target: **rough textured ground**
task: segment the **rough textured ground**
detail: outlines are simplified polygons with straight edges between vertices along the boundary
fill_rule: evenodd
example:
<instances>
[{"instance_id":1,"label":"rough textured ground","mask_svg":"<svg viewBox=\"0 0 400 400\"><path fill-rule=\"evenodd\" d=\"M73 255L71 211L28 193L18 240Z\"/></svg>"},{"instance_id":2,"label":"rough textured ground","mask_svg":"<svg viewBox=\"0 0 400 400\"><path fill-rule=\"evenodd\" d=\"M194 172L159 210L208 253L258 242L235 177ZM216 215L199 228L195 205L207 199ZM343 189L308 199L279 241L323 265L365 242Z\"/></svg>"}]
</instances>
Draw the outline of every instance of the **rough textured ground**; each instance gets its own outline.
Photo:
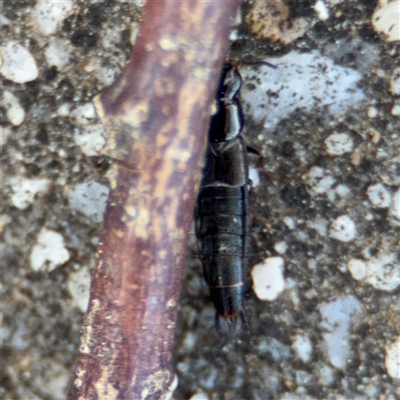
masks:
<instances>
[{"instance_id":1,"label":"rough textured ground","mask_svg":"<svg viewBox=\"0 0 400 400\"><path fill-rule=\"evenodd\" d=\"M399 289L400 165L399 153L400 111L400 43L377 34L370 25L376 5L375 1L273 3L273 18L263 2L245 3L232 35L231 59L267 59L277 65L278 69L242 66L245 135L250 145L260 151L262 158L250 155L252 187L250 197L252 222L249 229L247 310L252 331L225 338L218 337L213 327L213 306L209 303L193 237L182 295L176 350L176 367L180 382L174 399L290 399L400 399L399 335L400 317ZM58 8L23 0L1 2L3 61L1 114L2 140L1 264L2 268L2 365L1 398L15 400L64 399L78 342L82 311L86 305L89 272L93 264L107 188L107 160L94 154L102 145L102 131L90 102L94 95L110 84L127 60L140 16L140 2L107 1L65 2ZM259 273L257 294L252 289L251 272L256 264Z\"/></svg>"}]
</instances>

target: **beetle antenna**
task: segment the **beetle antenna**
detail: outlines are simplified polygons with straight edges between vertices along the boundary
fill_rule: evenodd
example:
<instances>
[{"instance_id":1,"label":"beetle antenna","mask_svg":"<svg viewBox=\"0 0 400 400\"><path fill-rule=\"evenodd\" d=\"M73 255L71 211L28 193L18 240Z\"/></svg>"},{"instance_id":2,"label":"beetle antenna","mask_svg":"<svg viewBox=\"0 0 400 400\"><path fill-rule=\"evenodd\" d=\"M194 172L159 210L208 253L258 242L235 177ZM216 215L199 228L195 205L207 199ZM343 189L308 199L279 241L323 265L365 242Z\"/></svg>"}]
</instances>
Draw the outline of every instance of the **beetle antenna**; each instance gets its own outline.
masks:
<instances>
[{"instance_id":1,"label":"beetle antenna","mask_svg":"<svg viewBox=\"0 0 400 400\"><path fill-rule=\"evenodd\" d=\"M244 65L264 65L271 68L276 70L278 67L278 66L267 61L254 61L252 62L243 62Z\"/></svg>"}]
</instances>

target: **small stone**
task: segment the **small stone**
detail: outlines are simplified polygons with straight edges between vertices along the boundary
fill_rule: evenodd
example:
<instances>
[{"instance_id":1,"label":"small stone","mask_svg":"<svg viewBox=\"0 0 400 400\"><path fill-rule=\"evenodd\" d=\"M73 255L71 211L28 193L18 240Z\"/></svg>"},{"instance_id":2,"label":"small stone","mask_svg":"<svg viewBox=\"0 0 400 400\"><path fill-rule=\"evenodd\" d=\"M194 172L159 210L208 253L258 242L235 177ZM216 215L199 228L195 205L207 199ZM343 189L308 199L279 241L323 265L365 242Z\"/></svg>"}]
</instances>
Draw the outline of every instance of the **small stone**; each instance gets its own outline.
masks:
<instances>
[{"instance_id":1,"label":"small stone","mask_svg":"<svg viewBox=\"0 0 400 400\"><path fill-rule=\"evenodd\" d=\"M8 91L4 91L3 96L3 105L6 110L7 116L12 125L17 126L21 125L25 118L25 110L21 105L18 99L15 95Z\"/></svg>"},{"instance_id":2,"label":"small stone","mask_svg":"<svg viewBox=\"0 0 400 400\"><path fill-rule=\"evenodd\" d=\"M253 187L257 187L259 185L260 181L259 173L258 172L256 168L250 167L249 170L249 178L251 182L251 186Z\"/></svg>"},{"instance_id":3,"label":"small stone","mask_svg":"<svg viewBox=\"0 0 400 400\"><path fill-rule=\"evenodd\" d=\"M110 31L108 29L102 37L101 40L102 47L107 50L112 49L121 42L121 34L119 31L115 30Z\"/></svg>"},{"instance_id":4,"label":"small stone","mask_svg":"<svg viewBox=\"0 0 400 400\"><path fill-rule=\"evenodd\" d=\"M349 106L356 104L365 97L365 93L359 88L359 83L362 79L362 74L352 68L343 68L329 58L317 51L305 52L292 51L281 58L268 57L267 61L279 67L275 70L266 66L261 66L256 70L251 66L244 66L240 68L243 81L250 84L243 85L240 93L243 106L255 122L262 123L267 132L272 133L281 119L286 115L290 115L300 108L304 111L312 113L319 109L323 110L327 117L331 114L337 116L345 112ZM295 153L301 154L300 147ZM323 68L324 74L320 73ZM316 64L320 68L315 68Z\"/></svg>"},{"instance_id":5,"label":"small stone","mask_svg":"<svg viewBox=\"0 0 400 400\"><path fill-rule=\"evenodd\" d=\"M369 107L367 111L367 114L369 118L375 118L378 114L378 109L377 111L376 107Z\"/></svg>"},{"instance_id":6,"label":"small stone","mask_svg":"<svg viewBox=\"0 0 400 400\"><path fill-rule=\"evenodd\" d=\"M106 142L106 133L103 124L92 124L86 126L81 129L75 129L73 138L75 142L80 148L83 153L88 156L98 156L100 152L104 146Z\"/></svg>"},{"instance_id":7,"label":"small stone","mask_svg":"<svg viewBox=\"0 0 400 400\"><path fill-rule=\"evenodd\" d=\"M382 33L386 35L386 40L387 42L400 40L400 2L398 0L388 3L386 1L381 3L386 3L382 8L378 7L375 11L372 16L372 23L373 27L378 33Z\"/></svg>"},{"instance_id":8,"label":"small stone","mask_svg":"<svg viewBox=\"0 0 400 400\"><path fill-rule=\"evenodd\" d=\"M291 230L295 228L296 224L293 218L292 218L288 216L284 217L283 221L286 226Z\"/></svg>"},{"instance_id":9,"label":"small stone","mask_svg":"<svg viewBox=\"0 0 400 400\"><path fill-rule=\"evenodd\" d=\"M362 280L366 277L367 267L366 263L362 260L353 258L348 261L347 266L348 269L352 277L356 280Z\"/></svg>"},{"instance_id":10,"label":"small stone","mask_svg":"<svg viewBox=\"0 0 400 400\"><path fill-rule=\"evenodd\" d=\"M191 396L189 400L209 400L209 398L206 394L201 392L199 392L195 393L195 394Z\"/></svg>"},{"instance_id":11,"label":"small stone","mask_svg":"<svg viewBox=\"0 0 400 400\"><path fill-rule=\"evenodd\" d=\"M58 2L50 2L47 0L40 0L36 5L34 9L34 16L33 20L38 30L44 35L48 36L56 33L64 19L71 15L73 10L73 0L65 0Z\"/></svg>"},{"instance_id":12,"label":"small stone","mask_svg":"<svg viewBox=\"0 0 400 400\"><path fill-rule=\"evenodd\" d=\"M64 239L62 235L57 232L43 228L38 235L36 244L33 247L30 256L30 262L31 268L35 271L45 271L50 272L56 268L69 260L70 256L68 251L65 247Z\"/></svg>"},{"instance_id":13,"label":"small stone","mask_svg":"<svg viewBox=\"0 0 400 400\"><path fill-rule=\"evenodd\" d=\"M377 208L386 208L390 206L391 200L391 196L390 192L386 189L384 185L380 183L372 185L367 188L367 195L372 205Z\"/></svg>"},{"instance_id":14,"label":"small stone","mask_svg":"<svg viewBox=\"0 0 400 400\"><path fill-rule=\"evenodd\" d=\"M391 219L392 220L390 221L396 225L400 225L400 187L393 195L392 197L391 204L389 211L389 215Z\"/></svg>"},{"instance_id":15,"label":"small stone","mask_svg":"<svg viewBox=\"0 0 400 400\"><path fill-rule=\"evenodd\" d=\"M90 181L79 184L69 192L69 201L72 208L84 214L95 222L100 222L103 220L103 216L109 192L109 188L106 186L94 181Z\"/></svg>"},{"instance_id":16,"label":"small stone","mask_svg":"<svg viewBox=\"0 0 400 400\"><path fill-rule=\"evenodd\" d=\"M94 105L90 102L91 103L86 103L77 107L76 108L73 112L73 117L75 118L75 122L79 125L83 126L92 123L96 117L96 113Z\"/></svg>"},{"instance_id":17,"label":"small stone","mask_svg":"<svg viewBox=\"0 0 400 400\"><path fill-rule=\"evenodd\" d=\"M308 362L310 358L312 351L312 344L308 336L309 335L302 334L298 334L293 337L293 340L292 347L294 351L300 359L304 362Z\"/></svg>"},{"instance_id":18,"label":"small stone","mask_svg":"<svg viewBox=\"0 0 400 400\"><path fill-rule=\"evenodd\" d=\"M325 141L325 146L327 151L329 155L334 156L339 156L352 151L353 149L353 140L348 134L344 134L334 133L328 137Z\"/></svg>"},{"instance_id":19,"label":"small stone","mask_svg":"<svg viewBox=\"0 0 400 400\"><path fill-rule=\"evenodd\" d=\"M275 243L274 248L277 253L281 254L285 254L287 250L287 246L286 242L282 241L280 242Z\"/></svg>"},{"instance_id":20,"label":"small stone","mask_svg":"<svg viewBox=\"0 0 400 400\"><path fill-rule=\"evenodd\" d=\"M325 3L321 0L317 0L314 6L314 9L317 15L317 18L322 21L324 21L328 19L329 17L329 11Z\"/></svg>"},{"instance_id":21,"label":"small stone","mask_svg":"<svg viewBox=\"0 0 400 400\"><path fill-rule=\"evenodd\" d=\"M400 95L400 67L396 67L398 68L395 68L392 74L390 82L390 90L393 95ZM399 5L400 7L400 2Z\"/></svg>"},{"instance_id":22,"label":"small stone","mask_svg":"<svg viewBox=\"0 0 400 400\"><path fill-rule=\"evenodd\" d=\"M56 112L58 116L65 117L69 115L70 111L71 105L67 103L63 103L65 104L60 105Z\"/></svg>"},{"instance_id":23,"label":"small stone","mask_svg":"<svg viewBox=\"0 0 400 400\"><path fill-rule=\"evenodd\" d=\"M182 342L182 349L186 352L188 353L194 349L195 349L196 342L198 338L196 334L192 332L187 332Z\"/></svg>"},{"instance_id":24,"label":"small stone","mask_svg":"<svg viewBox=\"0 0 400 400\"><path fill-rule=\"evenodd\" d=\"M90 284L91 280L89 271L85 268L82 268L77 271L70 274L68 278L68 282L67 284L68 290L73 300L73 305L79 308L82 312L86 312L89 300L90 288Z\"/></svg>"},{"instance_id":25,"label":"small stone","mask_svg":"<svg viewBox=\"0 0 400 400\"><path fill-rule=\"evenodd\" d=\"M396 104L392 107L391 114L394 116L400 116L400 103L394 103Z\"/></svg>"},{"instance_id":26,"label":"small stone","mask_svg":"<svg viewBox=\"0 0 400 400\"><path fill-rule=\"evenodd\" d=\"M45 50L45 56L46 62L49 67L53 67L53 66L57 68L57 70L62 71L66 69L70 62L70 54L67 49L63 42L56 40L52 40L48 45Z\"/></svg>"},{"instance_id":27,"label":"small stone","mask_svg":"<svg viewBox=\"0 0 400 400\"><path fill-rule=\"evenodd\" d=\"M280 293L285 289L285 282L283 274L284 272L284 260L280 257L269 257L261 263L254 266L251 272L253 283L253 289L257 297L261 300L267 300L271 301L276 299Z\"/></svg>"},{"instance_id":28,"label":"small stone","mask_svg":"<svg viewBox=\"0 0 400 400\"><path fill-rule=\"evenodd\" d=\"M336 299L330 302L320 304L318 307L322 319L320 325L321 332L324 339L324 345L323 349L326 353L331 364L337 368L344 369L350 350L349 332L351 325L355 324L360 319L362 312L362 308L358 299L352 296L344 296Z\"/></svg>"},{"instance_id":29,"label":"small stone","mask_svg":"<svg viewBox=\"0 0 400 400\"><path fill-rule=\"evenodd\" d=\"M394 379L400 379L400 337L398 337L396 341L387 345L385 349L386 356L385 359L385 363L386 369L389 375Z\"/></svg>"},{"instance_id":30,"label":"small stone","mask_svg":"<svg viewBox=\"0 0 400 400\"><path fill-rule=\"evenodd\" d=\"M307 178L307 182L310 187L310 192L312 195L325 194L329 188L333 185L335 181L334 177L329 173L331 172L320 167L315 166L311 168L308 174Z\"/></svg>"},{"instance_id":31,"label":"small stone","mask_svg":"<svg viewBox=\"0 0 400 400\"><path fill-rule=\"evenodd\" d=\"M350 190L348 186L341 184L339 184L335 189L336 193L342 198L343 198L349 194L350 192Z\"/></svg>"},{"instance_id":32,"label":"small stone","mask_svg":"<svg viewBox=\"0 0 400 400\"><path fill-rule=\"evenodd\" d=\"M323 365L319 368L318 368L317 372L319 375L320 383L325 386L329 386L334 380L334 374L332 368L327 365Z\"/></svg>"},{"instance_id":33,"label":"small stone","mask_svg":"<svg viewBox=\"0 0 400 400\"><path fill-rule=\"evenodd\" d=\"M23 83L33 81L38 77L39 73L36 63L30 52L16 41L9 41L6 46L2 48L2 67L1 72L4 77L16 83Z\"/></svg>"},{"instance_id":34,"label":"small stone","mask_svg":"<svg viewBox=\"0 0 400 400\"><path fill-rule=\"evenodd\" d=\"M326 219L317 217L314 221L309 221L307 222L307 226L308 226L316 231L320 236L325 237L327 236L328 226L328 222Z\"/></svg>"},{"instance_id":35,"label":"small stone","mask_svg":"<svg viewBox=\"0 0 400 400\"><path fill-rule=\"evenodd\" d=\"M356 229L354 223L348 215L338 216L332 223L329 232L329 236L334 239L343 242L348 242L354 239L356 235Z\"/></svg>"},{"instance_id":36,"label":"small stone","mask_svg":"<svg viewBox=\"0 0 400 400\"><path fill-rule=\"evenodd\" d=\"M370 258L367 263L367 274L366 281L374 287L374 288L385 291L392 291L400 286L400 265L397 259L395 254L380 253L378 256Z\"/></svg>"},{"instance_id":37,"label":"small stone","mask_svg":"<svg viewBox=\"0 0 400 400\"><path fill-rule=\"evenodd\" d=\"M46 179L30 179L22 177L15 177L10 179L11 186L14 193L11 198L11 201L14 206L21 210L26 209L29 205L33 203L35 197L38 193L47 191L50 184L50 180Z\"/></svg>"},{"instance_id":38,"label":"small stone","mask_svg":"<svg viewBox=\"0 0 400 400\"><path fill-rule=\"evenodd\" d=\"M107 65L100 67L97 73L97 77L104 85L108 85L112 84L121 71L120 67L117 65Z\"/></svg>"}]
</instances>

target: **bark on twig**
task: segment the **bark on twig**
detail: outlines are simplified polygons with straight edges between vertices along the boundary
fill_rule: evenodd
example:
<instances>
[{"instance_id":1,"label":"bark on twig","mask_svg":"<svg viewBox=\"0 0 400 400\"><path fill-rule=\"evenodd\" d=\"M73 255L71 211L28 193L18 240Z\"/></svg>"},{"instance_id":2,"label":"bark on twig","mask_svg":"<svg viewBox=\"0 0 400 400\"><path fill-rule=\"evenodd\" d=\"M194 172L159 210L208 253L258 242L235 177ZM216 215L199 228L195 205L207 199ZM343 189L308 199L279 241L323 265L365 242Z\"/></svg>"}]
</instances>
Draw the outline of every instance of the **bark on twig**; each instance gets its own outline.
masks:
<instances>
[{"instance_id":1,"label":"bark on twig","mask_svg":"<svg viewBox=\"0 0 400 400\"><path fill-rule=\"evenodd\" d=\"M210 110L228 42L229 26L237 8L238 1L170 0L158 1L148 0L144 10L142 26L129 63L118 80L95 99L96 108L110 135L104 153L114 159L111 187L92 280L90 303L86 314L75 372L68 399L167 399L176 384L171 363L176 319L190 223L197 194Z\"/></svg>"}]
</instances>

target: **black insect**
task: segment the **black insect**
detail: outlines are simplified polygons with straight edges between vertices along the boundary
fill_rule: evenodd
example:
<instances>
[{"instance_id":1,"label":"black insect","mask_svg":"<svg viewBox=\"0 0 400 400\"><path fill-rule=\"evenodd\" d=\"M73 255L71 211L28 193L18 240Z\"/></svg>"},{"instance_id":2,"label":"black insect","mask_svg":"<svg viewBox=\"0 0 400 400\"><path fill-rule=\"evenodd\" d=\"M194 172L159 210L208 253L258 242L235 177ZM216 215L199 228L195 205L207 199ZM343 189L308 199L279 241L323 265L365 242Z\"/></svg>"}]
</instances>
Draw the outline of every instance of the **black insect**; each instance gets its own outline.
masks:
<instances>
[{"instance_id":1,"label":"black insect","mask_svg":"<svg viewBox=\"0 0 400 400\"><path fill-rule=\"evenodd\" d=\"M246 149L241 133L243 125L243 120L239 102L237 98L242 82L239 72L234 68L230 68L223 73L217 97L218 109L216 114L212 117L209 134L209 141L203 178L197 204L196 217L196 231L199 242L199 251L205 279L210 289L210 295L216 310L216 328L220 329L219 320L220 316L227 321L232 331L235 327L238 316L246 328L247 324L244 309L244 263L246 239L246 228L248 185L248 167Z\"/></svg>"}]
</instances>

